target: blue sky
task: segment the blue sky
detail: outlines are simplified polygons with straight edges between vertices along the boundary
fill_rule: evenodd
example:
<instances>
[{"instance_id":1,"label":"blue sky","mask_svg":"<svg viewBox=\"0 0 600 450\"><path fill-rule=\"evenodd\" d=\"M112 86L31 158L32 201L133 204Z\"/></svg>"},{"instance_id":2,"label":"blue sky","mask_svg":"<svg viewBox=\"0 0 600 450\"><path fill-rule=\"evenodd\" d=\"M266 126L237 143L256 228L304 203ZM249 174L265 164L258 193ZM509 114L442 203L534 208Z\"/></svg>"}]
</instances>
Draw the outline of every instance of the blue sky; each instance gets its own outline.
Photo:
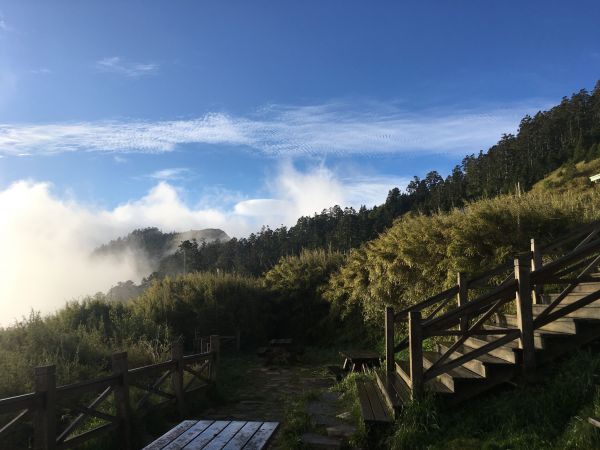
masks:
<instances>
[{"instance_id":1,"label":"blue sky","mask_svg":"<svg viewBox=\"0 0 600 450\"><path fill-rule=\"evenodd\" d=\"M515 132L522 117L558 103L563 96L593 86L600 77L600 3L596 2L369 1L333 0L224 1L0 0L0 300L0 316L5 324L33 309L46 313L72 299L109 288L123 279L138 281L152 270L134 254L107 260L89 259L92 248L138 227L157 226L165 231L218 227L237 237L267 226L293 225L298 217L334 205L370 206L383 202L389 189L434 169L445 175L467 154L487 149L506 132Z\"/></svg>"},{"instance_id":2,"label":"blue sky","mask_svg":"<svg viewBox=\"0 0 600 450\"><path fill-rule=\"evenodd\" d=\"M114 213L117 207L139 205L158 187L168 190L184 208L179 226L163 220L141 223L154 217L143 212L127 225L157 225L162 227L221 226L231 234L243 235L265 223L274 226L293 223L296 217L338 202L355 206L383 202L388 189L433 169L445 174L467 154L488 148L505 132L514 132L522 115L556 104L562 96L593 85L600 75L600 7L597 2L519 2L265 1L45 1L3 0L0 7L0 187L6 191L17 182L46 183L50 199L69 202L92 212ZM308 198L304 182L323 189ZM219 220L203 220L202 211L222 214Z\"/></svg>"}]
</instances>

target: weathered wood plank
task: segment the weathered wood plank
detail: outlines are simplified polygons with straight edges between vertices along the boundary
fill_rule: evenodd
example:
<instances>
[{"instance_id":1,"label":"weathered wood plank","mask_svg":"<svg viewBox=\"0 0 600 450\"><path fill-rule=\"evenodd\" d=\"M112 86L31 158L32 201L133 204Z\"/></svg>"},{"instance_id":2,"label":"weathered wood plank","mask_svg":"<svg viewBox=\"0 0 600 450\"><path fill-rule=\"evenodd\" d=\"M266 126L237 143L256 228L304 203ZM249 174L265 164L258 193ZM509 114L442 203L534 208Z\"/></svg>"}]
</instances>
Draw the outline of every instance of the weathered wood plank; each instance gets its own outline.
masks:
<instances>
[{"instance_id":1,"label":"weathered wood plank","mask_svg":"<svg viewBox=\"0 0 600 450\"><path fill-rule=\"evenodd\" d=\"M198 421L191 427L182 433L175 439L170 443L163 448L163 450L179 450L182 448L207 429L210 426L215 422L213 421Z\"/></svg>"},{"instance_id":2,"label":"weathered wood plank","mask_svg":"<svg viewBox=\"0 0 600 450\"><path fill-rule=\"evenodd\" d=\"M242 448L252 437L260 427L262 424L262 422L247 422L236 434L222 450L238 450Z\"/></svg>"},{"instance_id":3,"label":"weathered wood plank","mask_svg":"<svg viewBox=\"0 0 600 450\"><path fill-rule=\"evenodd\" d=\"M9 422L3 426L0 430L0 437L14 426L17 424L26 417L31 412L27 409L21 411L18 415Z\"/></svg>"},{"instance_id":4,"label":"weathered wood plank","mask_svg":"<svg viewBox=\"0 0 600 450\"><path fill-rule=\"evenodd\" d=\"M42 402L43 399L41 395L36 393L30 393L16 396L2 399L0 399L0 414L15 412L25 409L38 407Z\"/></svg>"},{"instance_id":5,"label":"weathered wood plank","mask_svg":"<svg viewBox=\"0 0 600 450\"><path fill-rule=\"evenodd\" d=\"M202 449L205 450L221 450L236 434L247 422L243 421L232 421L211 441Z\"/></svg>"},{"instance_id":6,"label":"weathered wood plank","mask_svg":"<svg viewBox=\"0 0 600 450\"><path fill-rule=\"evenodd\" d=\"M201 433L197 436L184 447L183 448L187 450L198 450L202 449L218 435L219 435L224 428L232 422L230 421L215 421L207 428Z\"/></svg>"},{"instance_id":7,"label":"weathered wood plank","mask_svg":"<svg viewBox=\"0 0 600 450\"><path fill-rule=\"evenodd\" d=\"M86 414L82 413L77 416L65 429L59 436L57 439L59 443L60 442L64 441L82 421L86 418ZM88 408L96 408L112 391L112 387L108 387L95 399L89 404Z\"/></svg>"},{"instance_id":8,"label":"weathered wood plank","mask_svg":"<svg viewBox=\"0 0 600 450\"><path fill-rule=\"evenodd\" d=\"M61 443L56 443L56 449L59 450L68 449L76 447L85 442L100 436L108 433L114 430L118 430L118 425L113 423L104 424L70 438ZM123 445L122 443L122 448L126 448Z\"/></svg>"},{"instance_id":9,"label":"weathered wood plank","mask_svg":"<svg viewBox=\"0 0 600 450\"><path fill-rule=\"evenodd\" d=\"M182 422L173 428L156 440L147 446L141 450L160 450L178 437L197 423L197 421L193 420L187 420Z\"/></svg>"},{"instance_id":10,"label":"weathered wood plank","mask_svg":"<svg viewBox=\"0 0 600 450\"><path fill-rule=\"evenodd\" d=\"M82 394L108 388L117 385L119 381L119 375L114 374L103 377L92 380L79 382L67 385L58 386L56 389L58 395L62 398L66 396L78 396Z\"/></svg>"},{"instance_id":11,"label":"weathered wood plank","mask_svg":"<svg viewBox=\"0 0 600 450\"><path fill-rule=\"evenodd\" d=\"M260 450L266 447L275 432L278 427L279 423L277 422L264 422L252 437L248 443L242 448L245 450Z\"/></svg>"},{"instance_id":12,"label":"weathered wood plank","mask_svg":"<svg viewBox=\"0 0 600 450\"><path fill-rule=\"evenodd\" d=\"M358 394L359 404L361 412L361 417L362 415L364 421L374 421L374 416L370 401L366 390L364 384L364 382L360 381L356 381L356 385Z\"/></svg>"},{"instance_id":13,"label":"weathered wood plank","mask_svg":"<svg viewBox=\"0 0 600 450\"><path fill-rule=\"evenodd\" d=\"M170 370L175 364L172 360L163 362L149 365L135 368L129 370L128 372L131 377L148 374L156 371L168 369Z\"/></svg>"},{"instance_id":14,"label":"weathered wood plank","mask_svg":"<svg viewBox=\"0 0 600 450\"><path fill-rule=\"evenodd\" d=\"M365 385L366 390L371 406L375 420L381 422L387 422L391 421L391 417L384 404L384 399L380 396L375 384L371 382L367 382Z\"/></svg>"}]
</instances>

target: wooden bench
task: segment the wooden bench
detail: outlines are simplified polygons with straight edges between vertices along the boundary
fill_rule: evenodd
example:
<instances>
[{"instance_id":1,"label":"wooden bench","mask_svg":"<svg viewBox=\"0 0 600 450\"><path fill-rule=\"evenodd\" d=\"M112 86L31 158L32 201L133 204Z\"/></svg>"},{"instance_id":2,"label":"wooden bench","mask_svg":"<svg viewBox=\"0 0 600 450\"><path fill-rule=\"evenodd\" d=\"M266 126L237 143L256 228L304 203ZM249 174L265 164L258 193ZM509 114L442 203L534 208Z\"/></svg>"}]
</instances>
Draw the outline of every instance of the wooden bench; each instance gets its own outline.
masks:
<instances>
[{"instance_id":1,"label":"wooden bench","mask_svg":"<svg viewBox=\"0 0 600 450\"><path fill-rule=\"evenodd\" d=\"M340 352L341 356L345 358L342 370L351 372L358 371L364 371L368 368L380 367L381 356L377 353L369 350L345 350Z\"/></svg>"},{"instance_id":2,"label":"wooden bench","mask_svg":"<svg viewBox=\"0 0 600 450\"><path fill-rule=\"evenodd\" d=\"M142 450L215 450L219 449L228 450L260 450L266 448L278 426L278 422L217 421L206 420L186 420L181 423L147 446Z\"/></svg>"},{"instance_id":3,"label":"wooden bench","mask_svg":"<svg viewBox=\"0 0 600 450\"><path fill-rule=\"evenodd\" d=\"M393 422L393 417L387 406L383 397L376 385L373 381L361 381L357 380L356 385L358 393L361 415L365 423L370 423L381 422L386 423Z\"/></svg>"},{"instance_id":4,"label":"wooden bench","mask_svg":"<svg viewBox=\"0 0 600 450\"><path fill-rule=\"evenodd\" d=\"M283 339L270 339L268 348L259 348L258 355L265 358L265 364L271 364L276 361L284 363L292 363L296 361L297 357L300 353L300 349L296 346L291 338L287 338Z\"/></svg>"}]
</instances>

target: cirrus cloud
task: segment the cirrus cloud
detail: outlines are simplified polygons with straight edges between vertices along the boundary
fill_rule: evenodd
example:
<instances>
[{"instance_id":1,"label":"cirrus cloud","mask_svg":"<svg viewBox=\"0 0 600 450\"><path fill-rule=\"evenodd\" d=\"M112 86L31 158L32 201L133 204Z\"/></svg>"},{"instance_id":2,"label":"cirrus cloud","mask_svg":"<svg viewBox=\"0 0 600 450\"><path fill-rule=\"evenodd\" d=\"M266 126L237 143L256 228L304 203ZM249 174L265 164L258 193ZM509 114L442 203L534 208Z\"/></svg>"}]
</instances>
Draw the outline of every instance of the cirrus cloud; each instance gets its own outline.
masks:
<instances>
[{"instance_id":1,"label":"cirrus cloud","mask_svg":"<svg viewBox=\"0 0 600 450\"><path fill-rule=\"evenodd\" d=\"M465 154L484 149L495 143L503 133L516 131L521 117L528 113L534 113L549 103L538 100L504 107L482 107L475 109L433 109L419 113L408 113L399 108L380 104L359 108L343 103L332 103L314 106L293 107L285 106L269 106L252 115L240 116L217 112L191 119L158 121L131 120L36 124L0 124L0 153L13 154L26 152L44 154L78 151L161 153L171 151L186 144L243 146L269 156L299 156L401 153L412 152Z\"/></svg>"},{"instance_id":2,"label":"cirrus cloud","mask_svg":"<svg viewBox=\"0 0 600 450\"><path fill-rule=\"evenodd\" d=\"M128 62L117 56L107 57L96 61L95 67L99 70L129 77L134 78L154 73L158 70L158 65L155 63L150 63Z\"/></svg>"}]
</instances>

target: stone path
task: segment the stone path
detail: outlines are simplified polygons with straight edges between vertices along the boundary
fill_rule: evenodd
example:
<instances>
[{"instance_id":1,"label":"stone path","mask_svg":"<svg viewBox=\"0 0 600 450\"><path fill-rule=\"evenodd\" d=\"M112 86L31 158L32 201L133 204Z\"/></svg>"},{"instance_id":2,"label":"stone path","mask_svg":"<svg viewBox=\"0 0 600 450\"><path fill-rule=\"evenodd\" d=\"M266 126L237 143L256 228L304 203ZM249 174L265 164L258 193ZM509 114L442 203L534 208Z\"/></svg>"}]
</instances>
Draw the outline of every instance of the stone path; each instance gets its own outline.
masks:
<instances>
[{"instance_id":1,"label":"stone path","mask_svg":"<svg viewBox=\"0 0 600 450\"><path fill-rule=\"evenodd\" d=\"M346 444L357 428L348 421L350 414L347 412L340 412L340 398L339 394L328 391L324 391L315 400L308 403L307 408L314 430L301 436L302 443L311 448L326 449L339 449Z\"/></svg>"},{"instance_id":2,"label":"stone path","mask_svg":"<svg viewBox=\"0 0 600 450\"><path fill-rule=\"evenodd\" d=\"M230 401L225 404L204 410L202 416L217 420L256 420L284 422L286 409L290 402L310 392L318 395L315 399L308 402L307 409L312 424L311 431L301 436L301 440L305 448L337 449L342 447L349 436L353 434L355 429L339 409L339 394L327 390L336 383L334 377L321 375L319 367L288 366L284 367L265 367L250 365L246 371L243 384L230 396ZM283 448L277 436L270 448L275 449Z\"/></svg>"}]
</instances>

